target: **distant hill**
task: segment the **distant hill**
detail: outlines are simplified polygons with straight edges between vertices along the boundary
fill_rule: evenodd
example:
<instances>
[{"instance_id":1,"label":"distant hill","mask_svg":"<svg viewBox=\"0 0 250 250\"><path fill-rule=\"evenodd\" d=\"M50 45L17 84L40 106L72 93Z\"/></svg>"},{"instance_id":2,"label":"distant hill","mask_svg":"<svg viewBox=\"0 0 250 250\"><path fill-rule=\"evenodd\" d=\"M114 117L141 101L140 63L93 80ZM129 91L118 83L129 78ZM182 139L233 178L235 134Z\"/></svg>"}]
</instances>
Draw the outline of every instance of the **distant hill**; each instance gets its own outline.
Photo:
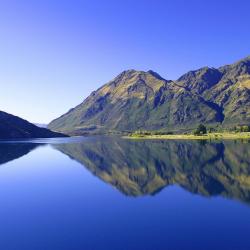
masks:
<instances>
[{"instance_id":1,"label":"distant hill","mask_svg":"<svg viewBox=\"0 0 250 250\"><path fill-rule=\"evenodd\" d=\"M32 123L38 127L43 128L47 128L47 124L36 123Z\"/></svg>"},{"instance_id":2,"label":"distant hill","mask_svg":"<svg viewBox=\"0 0 250 250\"><path fill-rule=\"evenodd\" d=\"M231 127L237 125L246 125L250 124L250 56L233 64L224 66L217 69L206 67L193 71L188 72L175 81L163 79L160 75L152 71L143 72L145 71L128 70L123 72L114 79L95 91L79 105L60 117L51 122L47 127L52 130L69 134L102 133L106 133L112 131L132 131L140 129L149 130L157 130L176 131L192 129L201 123L212 126Z\"/></svg>"},{"instance_id":3,"label":"distant hill","mask_svg":"<svg viewBox=\"0 0 250 250\"><path fill-rule=\"evenodd\" d=\"M60 133L53 132L45 128L40 128L29 122L16 116L0 111L0 139L10 139L31 138L42 138L59 137L63 137L66 136Z\"/></svg>"}]
</instances>

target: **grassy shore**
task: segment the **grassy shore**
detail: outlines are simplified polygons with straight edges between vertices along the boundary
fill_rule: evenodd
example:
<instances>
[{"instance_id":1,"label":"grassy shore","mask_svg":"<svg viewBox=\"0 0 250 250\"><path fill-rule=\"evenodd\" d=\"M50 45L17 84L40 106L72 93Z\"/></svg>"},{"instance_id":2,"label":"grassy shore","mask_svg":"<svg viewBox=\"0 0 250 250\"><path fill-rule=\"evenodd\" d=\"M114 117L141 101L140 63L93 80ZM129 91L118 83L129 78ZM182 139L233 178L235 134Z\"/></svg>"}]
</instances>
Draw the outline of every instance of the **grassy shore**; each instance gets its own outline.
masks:
<instances>
[{"instance_id":1,"label":"grassy shore","mask_svg":"<svg viewBox=\"0 0 250 250\"><path fill-rule=\"evenodd\" d=\"M221 133L210 133L203 135L183 134L160 135L149 135L137 134L133 134L126 136L124 136L124 138L131 139L157 139L176 140L209 140L228 139L250 139L250 132L245 132L233 133L227 132L223 132Z\"/></svg>"}]
</instances>

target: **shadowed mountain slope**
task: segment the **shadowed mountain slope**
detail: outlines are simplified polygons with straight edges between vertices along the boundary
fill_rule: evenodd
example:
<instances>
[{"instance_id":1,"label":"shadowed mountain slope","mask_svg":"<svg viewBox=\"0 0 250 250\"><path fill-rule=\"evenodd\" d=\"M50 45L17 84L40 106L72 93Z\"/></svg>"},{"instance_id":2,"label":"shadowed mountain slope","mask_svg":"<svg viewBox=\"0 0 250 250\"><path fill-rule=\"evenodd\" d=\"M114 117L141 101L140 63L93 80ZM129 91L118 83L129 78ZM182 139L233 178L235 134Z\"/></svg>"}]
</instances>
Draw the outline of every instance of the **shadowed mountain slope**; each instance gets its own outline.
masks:
<instances>
[{"instance_id":1,"label":"shadowed mountain slope","mask_svg":"<svg viewBox=\"0 0 250 250\"><path fill-rule=\"evenodd\" d=\"M32 124L25 120L7 113L0 111L0 139L10 139L31 138L40 138L61 137L65 137L65 135L51 131L45 128L40 128Z\"/></svg>"},{"instance_id":2,"label":"shadowed mountain slope","mask_svg":"<svg viewBox=\"0 0 250 250\"><path fill-rule=\"evenodd\" d=\"M53 130L70 134L103 133L118 131L132 131L140 129L149 130L155 130L176 131L192 129L200 123L204 123L212 126L218 125L228 127L236 125L246 125L250 124L250 57L246 58L233 64L222 67L218 69L206 67L188 73L182 76L177 81L169 81L164 79L156 73L152 71L145 72L132 70L124 71L114 79L95 91L79 105L71 110L67 113L51 122L48 127Z\"/></svg>"}]
</instances>

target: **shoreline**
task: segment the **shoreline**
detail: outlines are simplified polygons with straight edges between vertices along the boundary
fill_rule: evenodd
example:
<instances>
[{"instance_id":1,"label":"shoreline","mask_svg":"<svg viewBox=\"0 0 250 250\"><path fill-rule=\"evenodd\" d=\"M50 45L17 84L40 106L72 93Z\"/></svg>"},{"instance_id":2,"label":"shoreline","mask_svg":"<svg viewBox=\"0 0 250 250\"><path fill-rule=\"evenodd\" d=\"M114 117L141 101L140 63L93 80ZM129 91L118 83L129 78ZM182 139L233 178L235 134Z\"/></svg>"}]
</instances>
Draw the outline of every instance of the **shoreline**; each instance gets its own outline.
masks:
<instances>
[{"instance_id":1,"label":"shoreline","mask_svg":"<svg viewBox=\"0 0 250 250\"><path fill-rule=\"evenodd\" d=\"M174 140L211 140L230 139L250 139L250 132L241 132L237 133L211 133L203 135L196 135L188 134L190 135L182 134L162 135L146 135L134 134L126 136L123 136L123 138L128 139L155 139Z\"/></svg>"}]
</instances>

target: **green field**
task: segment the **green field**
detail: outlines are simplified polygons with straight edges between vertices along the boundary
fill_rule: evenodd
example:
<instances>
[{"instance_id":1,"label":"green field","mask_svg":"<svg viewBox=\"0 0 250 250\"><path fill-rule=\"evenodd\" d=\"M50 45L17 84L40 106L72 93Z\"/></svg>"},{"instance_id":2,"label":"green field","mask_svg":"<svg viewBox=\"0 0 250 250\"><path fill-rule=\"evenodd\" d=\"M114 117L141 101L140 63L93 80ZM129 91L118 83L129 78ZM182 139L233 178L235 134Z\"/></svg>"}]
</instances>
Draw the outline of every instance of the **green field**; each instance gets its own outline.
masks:
<instances>
[{"instance_id":1,"label":"green field","mask_svg":"<svg viewBox=\"0 0 250 250\"><path fill-rule=\"evenodd\" d=\"M124 136L124 138L133 139L157 139L176 140L209 140L228 139L250 139L250 132L242 132L236 133L224 132L222 133L210 133L202 135L185 134L181 134L161 135L149 135L137 134L133 134L126 136Z\"/></svg>"}]
</instances>

